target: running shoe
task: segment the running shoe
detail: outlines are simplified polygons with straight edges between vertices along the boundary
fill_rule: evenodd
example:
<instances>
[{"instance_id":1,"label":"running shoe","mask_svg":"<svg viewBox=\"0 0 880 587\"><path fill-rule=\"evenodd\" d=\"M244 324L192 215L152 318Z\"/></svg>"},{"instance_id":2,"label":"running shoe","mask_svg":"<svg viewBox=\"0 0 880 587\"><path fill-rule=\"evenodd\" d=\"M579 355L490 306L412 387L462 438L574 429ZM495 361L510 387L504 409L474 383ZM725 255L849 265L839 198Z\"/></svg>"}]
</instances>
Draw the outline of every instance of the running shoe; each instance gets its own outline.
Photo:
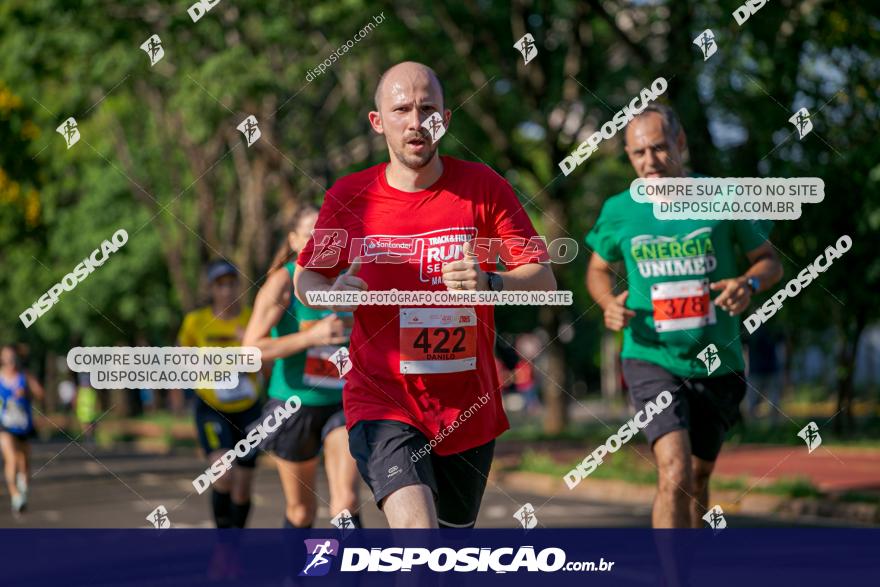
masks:
<instances>
[{"instance_id":1,"label":"running shoe","mask_svg":"<svg viewBox=\"0 0 880 587\"><path fill-rule=\"evenodd\" d=\"M12 496L11 500L12 506L12 510L14 514L19 514L23 512L25 508L26 504L26 497L22 494L19 494Z\"/></svg>"}]
</instances>

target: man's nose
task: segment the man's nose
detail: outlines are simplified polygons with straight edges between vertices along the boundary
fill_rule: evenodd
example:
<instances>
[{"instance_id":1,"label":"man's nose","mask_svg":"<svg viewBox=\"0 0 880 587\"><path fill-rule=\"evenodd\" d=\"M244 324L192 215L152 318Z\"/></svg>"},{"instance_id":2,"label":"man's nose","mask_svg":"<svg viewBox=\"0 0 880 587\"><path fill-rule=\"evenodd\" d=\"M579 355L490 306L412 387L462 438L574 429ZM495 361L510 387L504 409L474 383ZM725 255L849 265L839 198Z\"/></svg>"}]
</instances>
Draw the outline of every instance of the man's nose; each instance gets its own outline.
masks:
<instances>
[{"instance_id":1,"label":"man's nose","mask_svg":"<svg viewBox=\"0 0 880 587\"><path fill-rule=\"evenodd\" d=\"M657 163L659 159L652 149L646 149L645 156L646 163L650 166L654 166Z\"/></svg>"},{"instance_id":2,"label":"man's nose","mask_svg":"<svg viewBox=\"0 0 880 587\"><path fill-rule=\"evenodd\" d=\"M421 125L424 119L423 114L419 108L413 108L411 111L407 121L408 123L408 130L420 131Z\"/></svg>"}]
</instances>

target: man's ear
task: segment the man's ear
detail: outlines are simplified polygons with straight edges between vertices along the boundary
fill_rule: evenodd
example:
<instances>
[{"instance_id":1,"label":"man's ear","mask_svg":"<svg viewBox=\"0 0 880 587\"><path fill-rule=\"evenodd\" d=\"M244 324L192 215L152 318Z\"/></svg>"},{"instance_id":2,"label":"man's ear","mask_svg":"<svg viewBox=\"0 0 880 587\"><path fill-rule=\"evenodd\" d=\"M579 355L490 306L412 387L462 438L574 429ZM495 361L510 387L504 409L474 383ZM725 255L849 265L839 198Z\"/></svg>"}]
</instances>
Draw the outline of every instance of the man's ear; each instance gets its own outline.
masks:
<instances>
[{"instance_id":1,"label":"man's ear","mask_svg":"<svg viewBox=\"0 0 880 587\"><path fill-rule=\"evenodd\" d=\"M680 129L676 142L679 152L683 153L687 148L687 141L685 133L683 129Z\"/></svg>"},{"instance_id":2,"label":"man's ear","mask_svg":"<svg viewBox=\"0 0 880 587\"><path fill-rule=\"evenodd\" d=\"M374 131L380 134L384 134L384 130L382 121L380 113L377 111L371 111L368 116L370 124Z\"/></svg>"},{"instance_id":3,"label":"man's ear","mask_svg":"<svg viewBox=\"0 0 880 587\"><path fill-rule=\"evenodd\" d=\"M452 115L452 111L448 109L446 109L443 114L444 126L448 129L449 127Z\"/></svg>"}]
</instances>

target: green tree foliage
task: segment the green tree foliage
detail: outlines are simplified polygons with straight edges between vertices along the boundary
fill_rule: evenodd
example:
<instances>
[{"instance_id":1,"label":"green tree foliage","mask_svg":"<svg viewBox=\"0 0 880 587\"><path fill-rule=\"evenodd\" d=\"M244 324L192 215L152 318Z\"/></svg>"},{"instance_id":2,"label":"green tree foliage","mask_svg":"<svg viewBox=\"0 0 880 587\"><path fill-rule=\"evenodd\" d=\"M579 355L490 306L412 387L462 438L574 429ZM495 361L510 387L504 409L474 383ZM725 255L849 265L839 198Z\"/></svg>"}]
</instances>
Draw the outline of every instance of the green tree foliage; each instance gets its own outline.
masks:
<instances>
[{"instance_id":1,"label":"green tree foliage","mask_svg":"<svg viewBox=\"0 0 880 587\"><path fill-rule=\"evenodd\" d=\"M6 0L0 7L0 218L2 328L63 352L72 343L171 342L182 312L202 302L203 264L224 255L241 268L250 301L293 212L305 201L321 201L325 189L340 175L387 159L383 141L366 122L377 78L385 68L406 58L427 63L439 73L454 120L443 142L443 152L486 163L511 181L542 235L577 239L582 251L573 264L555 267L560 286L575 291L575 306L542 311L498 310L499 329L512 332L541 325L550 336L544 394L550 406L547 430L562 428L572 380L597 377L601 317L582 285L588 254L582 241L607 197L624 189L634 177L618 138L607 142L570 176L563 176L557 163L657 76L669 80L668 99L680 113L688 137L692 167L705 174L736 176L818 176L826 181L826 202L806 207L801 221L778 223L773 236L790 276L846 231L856 244L843 260L775 318L803 342L807 332L837 332L841 390L847 395L854 344L864 326L877 318L878 262L872 248L880 221L876 134L878 111L878 21L861 2L770 2L740 27L731 14L741 2L627 2L620 0L413 3L347 1L223 0L194 23L186 12L187 2ZM16 316L121 226L129 232L129 243L25 333ZM799 141L787 119L802 105L813 113L815 132ZM68 116L76 117L83 140L69 150L54 129ZM235 127L248 115L256 115L263 137L249 148ZM692 40L707 27L715 32L719 51L706 62ZM166 56L152 68L139 46L153 34L159 34ZM533 34L539 54L526 66L513 44L526 33ZM338 48L341 54L318 76L314 70Z\"/></svg>"}]
</instances>

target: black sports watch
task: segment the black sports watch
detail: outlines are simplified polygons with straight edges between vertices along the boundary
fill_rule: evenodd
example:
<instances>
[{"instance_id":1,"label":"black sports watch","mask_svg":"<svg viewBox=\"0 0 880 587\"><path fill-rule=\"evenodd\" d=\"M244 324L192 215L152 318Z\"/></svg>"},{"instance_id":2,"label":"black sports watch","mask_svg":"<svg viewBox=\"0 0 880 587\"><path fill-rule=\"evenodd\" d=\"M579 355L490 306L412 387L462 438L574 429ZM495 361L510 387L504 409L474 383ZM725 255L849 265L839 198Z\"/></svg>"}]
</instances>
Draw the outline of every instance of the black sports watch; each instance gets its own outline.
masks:
<instances>
[{"instance_id":1,"label":"black sports watch","mask_svg":"<svg viewBox=\"0 0 880 587\"><path fill-rule=\"evenodd\" d=\"M757 277L752 276L747 279L747 283L750 289L752 294L756 294L759 289L760 283Z\"/></svg>"},{"instance_id":2,"label":"black sports watch","mask_svg":"<svg viewBox=\"0 0 880 587\"><path fill-rule=\"evenodd\" d=\"M489 290L492 291L499 292L503 290L504 285L502 277L498 274L493 272L487 272Z\"/></svg>"}]
</instances>

